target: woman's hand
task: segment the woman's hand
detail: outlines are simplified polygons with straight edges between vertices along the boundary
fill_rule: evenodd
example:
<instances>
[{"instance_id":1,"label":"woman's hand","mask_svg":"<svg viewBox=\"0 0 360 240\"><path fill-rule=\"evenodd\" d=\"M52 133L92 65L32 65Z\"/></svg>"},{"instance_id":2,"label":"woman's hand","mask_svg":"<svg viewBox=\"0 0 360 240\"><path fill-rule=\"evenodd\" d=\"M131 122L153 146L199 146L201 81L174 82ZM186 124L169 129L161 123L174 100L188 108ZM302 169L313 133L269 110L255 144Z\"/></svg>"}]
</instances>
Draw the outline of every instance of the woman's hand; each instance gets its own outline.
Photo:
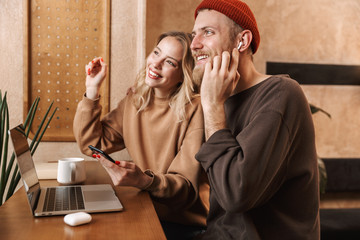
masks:
<instances>
[{"instance_id":1,"label":"woman's hand","mask_svg":"<svg viewBox=\"0 0 360 240\"><path fill-rule=\"evenodd\" d=\"M119 186L131 186L136 187L140 189L143 189L151 183L152 178L143 172L137 165L132 162L126 161L116 161L115 164L106 159L102 155L97 155L96 158L103 166L110 176L114 185Z\"/></svg>"},{"instance_id":2,"label":"woman's hand","mask_svg":"<svg viewBox=\"0 0 360 240\"><path fill-rule=\"evenodd\" d=\"M107 70L107 64L104 63L103 58L99 57L95 58L85 66L86 74L86 96L90 99L94 100L98 98L99 96L99 91L100 87L106 76Z\"/></svg>"}]
</instances>

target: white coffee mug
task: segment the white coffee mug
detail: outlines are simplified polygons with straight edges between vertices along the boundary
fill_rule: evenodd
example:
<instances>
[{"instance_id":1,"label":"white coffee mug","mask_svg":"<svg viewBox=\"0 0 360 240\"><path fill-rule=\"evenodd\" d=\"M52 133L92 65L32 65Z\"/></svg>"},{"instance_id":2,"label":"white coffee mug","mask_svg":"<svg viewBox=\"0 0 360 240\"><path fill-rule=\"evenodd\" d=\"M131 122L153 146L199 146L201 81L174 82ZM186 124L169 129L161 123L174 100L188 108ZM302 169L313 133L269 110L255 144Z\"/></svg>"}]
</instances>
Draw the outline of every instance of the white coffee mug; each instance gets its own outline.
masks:
<instances>
[{"instance_id":1,"label":"white coffee mug","mask_svg":"<svg viewBox=\"0 0 360 240\"><path fill-rule=\"evenodd\" d=\"M58 164L57 181L62 184L78 184L84 182L86 179L86 175L84 158L63 158L58 161Z\"/></svg>"}]
</instances>

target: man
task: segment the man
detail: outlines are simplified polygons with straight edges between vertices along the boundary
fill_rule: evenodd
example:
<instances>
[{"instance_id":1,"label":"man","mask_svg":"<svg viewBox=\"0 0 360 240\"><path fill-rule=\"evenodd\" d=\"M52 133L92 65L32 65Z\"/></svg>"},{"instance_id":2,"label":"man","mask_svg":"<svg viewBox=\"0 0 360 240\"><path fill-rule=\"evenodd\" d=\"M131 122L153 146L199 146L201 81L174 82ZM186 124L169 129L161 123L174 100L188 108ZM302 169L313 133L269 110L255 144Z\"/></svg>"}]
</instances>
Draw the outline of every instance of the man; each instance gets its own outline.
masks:
<instances>
[{"instance_id":1,"label":"man","mask_svg":"<svg viewBox=\"0 0 360 240\"><path fill-rule=\"evenodd\" d=\"M201 239L319 239L319 201L317 159L315 145L314 129L309 106L299 84L285 75L270 76L259 73L255 68L252 58L259 46L260 36L254 15L246 4L238 0L205 0L196 8L193 34L192 50L196 63L193 76L202 79L201 98L204 113L206 140L196 157L208 174L211 188L210 197L210 210L207 220L207 230Z\"/></svg>"}]
</instances>

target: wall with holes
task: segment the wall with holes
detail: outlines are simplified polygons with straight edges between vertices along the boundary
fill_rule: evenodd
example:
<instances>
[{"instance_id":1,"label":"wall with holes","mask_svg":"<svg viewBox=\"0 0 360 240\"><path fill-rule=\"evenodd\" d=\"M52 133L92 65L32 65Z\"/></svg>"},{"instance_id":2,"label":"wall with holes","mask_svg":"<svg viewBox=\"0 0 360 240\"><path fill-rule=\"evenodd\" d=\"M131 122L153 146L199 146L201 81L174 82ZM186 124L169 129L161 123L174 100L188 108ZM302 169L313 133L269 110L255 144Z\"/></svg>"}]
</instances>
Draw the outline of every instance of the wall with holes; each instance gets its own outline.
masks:
<instances>
[{"instance_id":1,"label":"wall with holes","mask_svg":"<svg viewBox=\"0 0 360 240\"><path fill-rule=\"evenodd\" d=\"M29 101L25 93L28 86L31 97L40 94L44 94L40 101L45 104L42 109L48 105L51 100L65 113L61 113L53 121L55 129L57 121L62 122L67 116L66 111L74 111L74 108L67 110L68 106L74 107L85 91L85 64L95 56L99 56L105 47L109 47L110 51L109 58L111 65L109 72L112 80L108 98L109 108L114 108L120 100L124 97L127 90L133 83L138 71L144 62L144 43L142 35L144 27L142 19L145 4L145 0L129 1L111 1L111 34L109 45L97 44L101 39L96 34L105 29L96 29L98 25L90 18L81 21L76 9L86 12L86 1L93 4L97 1L71 0L51 1L51 6L37 7L30 10L34 13L32 32L32 40L29 44L31 62L29 63L31 70L26 72L33 84L24 81L24 70L27 65L23 55L27 54L26 38L27 32L25 27L24 19L26 0L0 0L0 57L5 60L0 66L0 88L3 94L7 90L10 115L10 121L11 127L23 122L24 102ZM75 142L60 141L41 142L34 156L35 161L40 162L56 161L61 157L82 156ZM125 159L130 158L126 150L113 154L114 158ZM69 2L79 6L73 10L65 8L60 5ZM44 18L37 18L37 11L46 13ZM64 128L64 133L71 125L71 116Z\"/></svg>"},{"instance_id":2,"label":"wall with holes","mask_svg":"<svg viewBox=\"0 0 360 240\"><path fill-rule=\"evenodd\" d=\"M43 141L74 141L72 126L73 118L78 103L82 98L84 91L84 63L90 62L93 58L101 56L105 61L109 63L110 44L110 1L106 0L100 1L77 0L59 1L52 1L41 0L37 1L24 1L24 28L29 30L24 33L24 80L24 93L25 99L24 112L28 110L36 97L42 98L37 109L38 117L34 119L32 131L34 133L41 122L42 116L46 113L48 105L53 101L57 111L47 130ZM101 104L106 113L109 108L108 87L109 80L108 76L102 84L101 93Z\"/></svg>"}]
</instances>

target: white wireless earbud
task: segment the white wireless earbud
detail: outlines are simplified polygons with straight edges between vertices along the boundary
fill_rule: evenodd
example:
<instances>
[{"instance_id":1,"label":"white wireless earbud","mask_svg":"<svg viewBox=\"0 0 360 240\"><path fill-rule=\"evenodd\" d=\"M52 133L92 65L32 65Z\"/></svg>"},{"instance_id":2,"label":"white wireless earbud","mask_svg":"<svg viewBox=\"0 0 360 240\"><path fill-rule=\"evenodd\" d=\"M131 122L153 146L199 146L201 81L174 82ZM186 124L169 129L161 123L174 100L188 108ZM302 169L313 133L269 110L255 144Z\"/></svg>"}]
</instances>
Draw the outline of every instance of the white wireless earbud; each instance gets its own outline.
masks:
<instances>
[{"instance_id":1,"label":"white wireless earbud","mask_svg":"<svg viewBox=\"0 0 360 240\"><path fill-rule=\"evenodd\" d=\"M241 50L240 49L243 43L241 42L240 42L237 48L237 50Z\"/></svg>"}]
</instances>

